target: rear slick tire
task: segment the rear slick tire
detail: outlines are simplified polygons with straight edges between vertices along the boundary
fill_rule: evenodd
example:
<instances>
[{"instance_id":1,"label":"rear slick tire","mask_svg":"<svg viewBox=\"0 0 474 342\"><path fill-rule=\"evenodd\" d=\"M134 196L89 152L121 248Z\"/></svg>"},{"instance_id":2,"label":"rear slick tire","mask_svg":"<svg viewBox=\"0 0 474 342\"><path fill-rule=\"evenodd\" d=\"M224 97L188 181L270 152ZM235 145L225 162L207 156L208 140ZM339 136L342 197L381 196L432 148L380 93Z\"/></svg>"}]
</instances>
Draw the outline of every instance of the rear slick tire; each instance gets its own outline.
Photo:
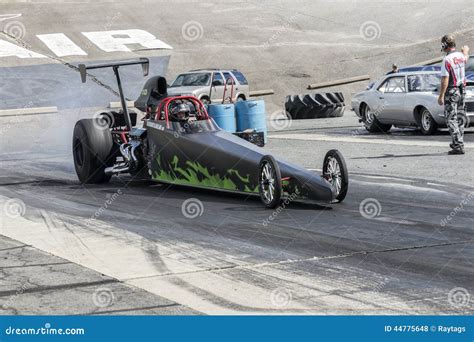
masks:
<instances>
[{"instance_id":1,"label":"rear slick tire","mask_svg":"<svg viewBox=\"0 0 474 342\"><path fill-rule=\"evenodd\" d=\"M73 156L76 173L81 184L98 184L108 182L112 176L104 174L105 168L112 165L114 161L113 155L113 149L114 145L111 133L108 127L104 127L102 122L98 119L82 119L77 122L74 128L72 145L73 151Z\"/></svg>"}]
</instances>

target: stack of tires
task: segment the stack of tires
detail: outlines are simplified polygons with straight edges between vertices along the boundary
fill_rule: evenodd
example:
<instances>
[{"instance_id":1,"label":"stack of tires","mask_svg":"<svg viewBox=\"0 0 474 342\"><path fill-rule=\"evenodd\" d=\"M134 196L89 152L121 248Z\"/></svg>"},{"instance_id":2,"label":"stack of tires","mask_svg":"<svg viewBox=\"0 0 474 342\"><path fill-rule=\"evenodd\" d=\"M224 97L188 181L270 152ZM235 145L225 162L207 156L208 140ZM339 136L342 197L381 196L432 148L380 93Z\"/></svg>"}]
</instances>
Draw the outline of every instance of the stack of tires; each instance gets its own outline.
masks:
<instances>
[{"instance_id":1,"label":"stack of tires","mask_svg":"<svg viewBox=\"0 0 474 342\"><path fill-rule=\"evenodd\" d=\"M345 109L344 97L341 92L333 92L329 93L318 93L302 95L294 95L286 97L285 105L285 109L292 119L310 119L319 118L342 117Z\"/></svg>"}]
</instances>

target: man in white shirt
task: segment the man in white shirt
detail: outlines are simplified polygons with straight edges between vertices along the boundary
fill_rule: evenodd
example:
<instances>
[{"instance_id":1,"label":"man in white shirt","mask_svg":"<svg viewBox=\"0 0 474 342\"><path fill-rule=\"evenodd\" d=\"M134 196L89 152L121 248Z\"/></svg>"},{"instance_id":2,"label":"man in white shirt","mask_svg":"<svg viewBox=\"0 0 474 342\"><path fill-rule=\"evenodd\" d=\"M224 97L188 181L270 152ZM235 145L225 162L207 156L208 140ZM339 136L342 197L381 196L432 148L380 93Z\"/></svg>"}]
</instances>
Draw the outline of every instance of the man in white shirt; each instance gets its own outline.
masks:
<instances>
[{"instance_id":1,"label":"man in white shirt","mask_svg":"<svg viewBox=\"0 0 474 342\"><path fill-rule=\"evenodd\" d=\"M450 34L443 36L441 41L442 51L447 54L441 65L441 85L438 103L445 106L445 118L452 140L450 146L452 149L448 154L464 154L464 144L463 139L464 131L464 127L459 125L458 120L458 108L465 105L464 97L466 81L465 72L465 66L469 58L469 46L463 46L460 53L456 51L456 45L454 36Z\"/></svg>"}]
</instances>

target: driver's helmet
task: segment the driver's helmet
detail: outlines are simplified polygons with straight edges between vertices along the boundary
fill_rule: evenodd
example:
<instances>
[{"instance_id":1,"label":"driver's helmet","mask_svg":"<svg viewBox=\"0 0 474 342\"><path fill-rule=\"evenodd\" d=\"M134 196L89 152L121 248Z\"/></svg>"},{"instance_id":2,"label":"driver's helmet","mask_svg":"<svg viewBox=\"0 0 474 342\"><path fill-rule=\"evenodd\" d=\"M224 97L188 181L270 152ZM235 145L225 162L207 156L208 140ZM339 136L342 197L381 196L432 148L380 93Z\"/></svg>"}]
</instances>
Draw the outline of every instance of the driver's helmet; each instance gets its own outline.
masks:
<instances>
[{"instance_id":1,"label":"driver's helmet","mask_svg":"<svg viewBox=\"0 0 474 342\"><path fill-rule=\"evenodd\" d=\"M186 121L189 119L190 113L190 108L188 104L184 103L180 103L172 109L170 115L173 120L178 121Z\"/></svg>"}]
</instances>

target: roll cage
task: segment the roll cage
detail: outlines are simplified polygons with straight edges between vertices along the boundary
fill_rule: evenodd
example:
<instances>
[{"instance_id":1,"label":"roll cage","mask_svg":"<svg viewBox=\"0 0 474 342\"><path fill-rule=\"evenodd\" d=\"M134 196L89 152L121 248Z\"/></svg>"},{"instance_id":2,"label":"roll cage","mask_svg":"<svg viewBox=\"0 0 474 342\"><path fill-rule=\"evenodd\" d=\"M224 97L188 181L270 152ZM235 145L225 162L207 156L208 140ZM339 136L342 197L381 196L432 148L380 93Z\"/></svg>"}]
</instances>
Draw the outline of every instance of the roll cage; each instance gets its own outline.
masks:
<instances>
[{"instance_id":1,"label":"roll cage","mask_svg":"<svg viewBox=\"0 0 474 342\"><path fill-rule=\"evenodd\" d=\"M170 126L170 117L169 113L173 105L180 103L191 103L194 108L193 114L195 115L196 120L200 121L203 120L209 120L210 118L204 105L200 100L193 96L176 96L172 97L168 97L162 100L158 106L155 115L155 121L164 120L168 129Z\"/></svg>"}]
</instances>

